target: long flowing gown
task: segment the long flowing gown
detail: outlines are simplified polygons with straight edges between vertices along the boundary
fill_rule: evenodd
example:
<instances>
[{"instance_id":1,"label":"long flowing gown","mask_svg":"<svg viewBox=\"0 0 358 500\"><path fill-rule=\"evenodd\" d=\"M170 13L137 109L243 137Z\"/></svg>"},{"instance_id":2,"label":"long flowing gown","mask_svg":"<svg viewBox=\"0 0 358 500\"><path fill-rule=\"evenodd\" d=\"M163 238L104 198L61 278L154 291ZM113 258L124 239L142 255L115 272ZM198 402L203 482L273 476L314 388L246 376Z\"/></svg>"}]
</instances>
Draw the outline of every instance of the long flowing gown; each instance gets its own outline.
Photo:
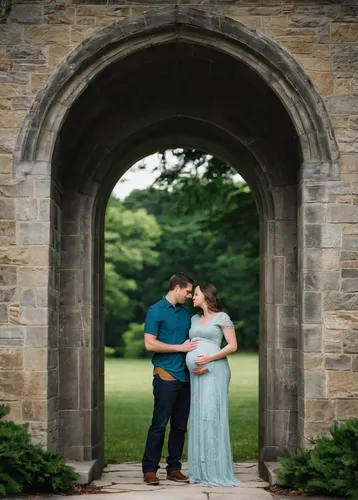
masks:
<instances>
[{"instance_id":1,"label":"long flowing gown","mask_svg":"<svg viewBox=\"0 0 358 500\"><path fill-rule=\"evenodd\" d=\"M195 363L198 359L198 354L212 354L220 350L223 337L222 328L231 328L233 325L228 315L221 311L204 324L200 325L200 316L196 315L192 317L189 335L190 339L199 339L199 345L197 349L188 353L186 357L186 363L190 373L191 393L190 419L188 447L188 470L190 483L201 483L207 486L235 486L239 483L234 475L230 443L228 413L228 391L231 374L229 365L226 357L207 364L208 371L201 375L192 374L192 369L198 367Z\"/></svg>"}]
</instances>

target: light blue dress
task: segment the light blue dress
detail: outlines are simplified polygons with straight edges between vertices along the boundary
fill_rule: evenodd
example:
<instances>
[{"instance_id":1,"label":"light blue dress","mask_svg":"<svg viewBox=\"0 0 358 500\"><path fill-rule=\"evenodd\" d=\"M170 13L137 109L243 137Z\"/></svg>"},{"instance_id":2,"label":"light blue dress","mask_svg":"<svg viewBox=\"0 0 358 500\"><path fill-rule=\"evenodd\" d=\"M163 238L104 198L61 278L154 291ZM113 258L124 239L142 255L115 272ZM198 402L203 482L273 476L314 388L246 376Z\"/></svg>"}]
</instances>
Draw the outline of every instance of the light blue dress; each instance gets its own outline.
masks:
<instances>
[{"instance_id":1,"label":"light blue dress","mask_svg":"<svg viewBox=\"0 0 358 500\"><path fill-rule=\"evenodd\" d=\"M220 350L223 337L222 328L232 328L233 324L226 313L220 312L203 325L199 324L200 316L196 315L192 317L189 335L190 339L199 339L199 345L197 349L188 353L186 357L186 363L190 373L191 393L190 421L188 447L188 471L190 483L201 483L207 486L235 486L239 483L234 475L230 442L228 414L228 391L231 374L229 365L226 357L207 364L208 371L201 375L192 374L192 369L198 367L195 363L198 359L198 354L212 354Z\"/></svg>"}]
</instances>

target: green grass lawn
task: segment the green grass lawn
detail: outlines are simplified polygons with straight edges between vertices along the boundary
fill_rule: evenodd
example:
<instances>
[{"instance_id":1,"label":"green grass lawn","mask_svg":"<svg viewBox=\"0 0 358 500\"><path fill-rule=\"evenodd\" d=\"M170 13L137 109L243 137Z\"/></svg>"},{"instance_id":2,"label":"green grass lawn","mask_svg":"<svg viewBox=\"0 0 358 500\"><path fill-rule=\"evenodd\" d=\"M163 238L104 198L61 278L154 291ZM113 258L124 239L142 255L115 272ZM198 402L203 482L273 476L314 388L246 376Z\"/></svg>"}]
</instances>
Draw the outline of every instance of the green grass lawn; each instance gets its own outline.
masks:
<instances>
[{"instance_id":1,"label":"green grass lawn","mask_svg":"<svg viewBox=\"0 0 358 500\"><path fill-rule=\"evenodd\" d=\"M105 456L107 463L131 461L141 461L147 433L151 419L153 406L152 387L152 366L150 360L130 360L107 358L105 366L106 373L105 384ZM232 375L230 387L230 426L231 442L234 460L257 459L258 425L258 356L253 354L237 354L229 357ZM167 453L165 445L163 453Z\"/></svg>"}]
</instances>

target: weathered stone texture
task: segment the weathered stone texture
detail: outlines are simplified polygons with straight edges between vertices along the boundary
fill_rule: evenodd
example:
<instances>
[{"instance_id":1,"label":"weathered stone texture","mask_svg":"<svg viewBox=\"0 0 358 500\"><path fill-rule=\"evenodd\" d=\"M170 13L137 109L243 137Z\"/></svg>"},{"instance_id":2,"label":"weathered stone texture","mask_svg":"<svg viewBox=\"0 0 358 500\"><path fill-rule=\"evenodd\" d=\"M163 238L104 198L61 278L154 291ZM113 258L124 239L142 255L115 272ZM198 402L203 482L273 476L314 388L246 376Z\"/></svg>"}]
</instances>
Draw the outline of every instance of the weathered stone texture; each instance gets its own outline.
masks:
<instances>
[{"instance_id":1,"label":"weathered stone texture","mask_svg":"<svg viewBox=\"0 0 358 500\"><path fill-rule=\"evenodd\" d=\"M164 97L171 84L144 97L144 90L151 85L143 72L140 85L127 87L127 72L117 82L116 75L101 83L101 75L82 75L75 59L58 77L55 69L70 56L82 57L96 35L99 41L107 27L125 21L127 27L111 31L114 38L156 26L158 9L166 6L170 32L179 18L181 31L186 22L193 28L199 18L205 24L191 48L179 62L184 75L188 67L202 67L201 78L211 84L219 61L220 75L232 59L230 51L221 61L219 54L229 49L220 39L226 29L233 41L238 32L243 39L251 32L229 22L238 21L257 32L254 43L240 44L240 52L250 46L259 51L265 35L270 41L261 54L255 71L264 78L270 74L263 96L281 92L282 108L263 112L256 124L254 114L247 113L243 129L237 128L244 102L253 100L250 111L258 106L255 99L238 85L229 103L228 84L224 89L217 82L206 97L205 105L191 105L190 94L196 95L194 80L177 95L187 96L184 109L196 117L195 135L202 125L218 121L219 128L232 130L232 136L244 137L245 145L260 144L256 157L262 159L260 175L251 179L253 187L271 197L273 207L263 209L264 231L263 338L265 342L261 378L265 380L265 412L261 424L267 441L264 455L270 457L275 447L287 450L328 429L330 420L358 416L358 85L358 7L347 2L226 1L182 2L172 14L176 1L132 1L80 0L51 2L15 0L8 22L0 28L0 400L11 402L14 417L30 422L35 441L58 445L72 458L90 458L101 455L101 406L103 402L103 299L99 296L102 228L93 226L95 196L105 199L109 187L102 179L108 166L101 150L111 153L113 145L95 131L95 137L88 137L88 158L71 170L71 153L63 163L55 156L70 144L82 120L91 120L90 114L63 132L57 142L61 120L72 113L71 101L79 88L82 92L96 80L97 90L89 99L95 116L115 83L124 95L117 111L122 121L112 123L112 130L127 131L150 116L151 104L162 111L161 119L170 117ZM293 134L301 153L290 151L276 162L277 149L283 149L288 122L272 122L271 129L281 130L282 138L278 147L266 150L265 137L254 136L268 117L283 116L283 109L294 125L286 137ZM72 71L73 80L58 104L51 107L51 118L27 113L37 96L51 81L54 94ZM292 56L297 61L289 63L293 85L272 68ZM200 59L195 53L213 39L219 51L208 49ZM139 54L141 45L135 37L122 43L128 52L135 46ZM294 89L308 77L318 95L312 94L308 84L301 93ZM107 64L106 43L100 40L101 55L90 54ZM139 145L158 133L153 119L150 133L135 142ZM236 147L220 142L221 148L238 160ZM20 128L27 138L26 148L20 151L18 139ZM278 42L269 64L263 64L273 42ZM230 63L242 81L244 64L237 68ZM217 103L214 112L207 114L207 102ZM34 143L37 161L31 162L31 148ZM63 183L60 168L71 172ZM27 139L39 132L38 144ZM141 48L154 48L154 38ZM220 36L209 34L212 30L223 29ZM288 429L283 437L273 429ZM98 422L98 436L94 433L93 422ZM104 168L91 166L92 158ZM215 17L224 15L229 19L217 21ZM146 54L138 65L149 62ZM130 112L125 107L128 100L132 105ZM80 48L85 39L87 49Z\"/></svg>"}]
</instances>

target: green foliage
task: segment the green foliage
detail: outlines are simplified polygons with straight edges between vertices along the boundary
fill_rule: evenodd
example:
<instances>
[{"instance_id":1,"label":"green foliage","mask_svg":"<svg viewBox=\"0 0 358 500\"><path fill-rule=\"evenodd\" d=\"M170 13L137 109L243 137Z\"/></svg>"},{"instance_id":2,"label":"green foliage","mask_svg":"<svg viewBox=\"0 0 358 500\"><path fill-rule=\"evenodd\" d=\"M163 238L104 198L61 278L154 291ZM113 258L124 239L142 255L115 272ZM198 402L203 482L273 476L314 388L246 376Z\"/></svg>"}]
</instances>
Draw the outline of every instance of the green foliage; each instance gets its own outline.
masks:
<instances>
[{"instance_id":1,"label":"green foliage","mask_svg":"<svg viewBox=\"0 0 358 500\"><path fill-rule=\"evenodd\" d=\"M127 328L135 314L137 303L137 297L141 294L137 281L133 276L141 272L145 264L154 264L158 257L158 252L154 249L161 235L161 230L155 218L147 213L143 208L131 210L126 209L120 201L112 197L108 204L105 222L105 244L106 248L105 259L105 299L106 321L106 345L114 348L118 355L122 355L122 334Z\"/></svg>"},{"instance_id":2,"label":"green foliage","mask_svg":"<svg viewBox=\"0 0 358 500\"><path fill-rule=\"evenodd\" d=\"M234 182L232 169L219 160L196 150L175 150L176 162L174 166L169 164L165 154L158 168L159 178L155 186L148 189L134 191L122 202L111 198L106 215L106 298L106 345L114 348L117 355L124 356L124 332L131 330L130 323L140 324L144 322L147 309L166 292L169 276L179 270L191 274L197 283L213 282L218 289L226 312L230 315L236 326L240 350L258 350L259 310L259 222L254 198L246 184ZM143 332L138 333L138 343L143 343ZM128 338L137 338L130 333ZM187 305L194 312L188 300Z\"/></svg>"},{"instance_id":3,"label":"green foliage","mask_svg":"<svg viewBox=\"0 0 358 500\"><path fill-rule=\"evenodd\" d=\"M282 466L279 470L280 483L293 489L305 491L312 494L333 494L343 496L350 496L358 500L358 419L350 419L343 423L334 423L330 429L330 436L322 436L315 441L313 449L306 451L302 450L285 458L279 458Z\"/></svg>"},{"instance_id":4,"label":"green foliage","mask_svg":"<svg viewBox=\"0 0 358 500\"><path fill-rule=\"evenodd\" d=\"M123 334L123 358L146 358L151 357L151 353L146 350L144 344L143 336L144 328L144 324L131 323L128 330Z\"/></svg>"},{"instance_id":5,"label":"green foliage","mask_svg":"<svg viewBox=\"0 0 358 500\"><path fill-rule=\"evenodd\" d=\"M17 424L11 421L0 420L0 496L22 493L37 492L55 492L59 493L69 491L78 478L74 470L65 464L65 458L57 452L45 451L41 448L32 444L26 425ZM0 418L5 417L8 413L8 408L0 404Z\"/></svg>"}]
</instances>

